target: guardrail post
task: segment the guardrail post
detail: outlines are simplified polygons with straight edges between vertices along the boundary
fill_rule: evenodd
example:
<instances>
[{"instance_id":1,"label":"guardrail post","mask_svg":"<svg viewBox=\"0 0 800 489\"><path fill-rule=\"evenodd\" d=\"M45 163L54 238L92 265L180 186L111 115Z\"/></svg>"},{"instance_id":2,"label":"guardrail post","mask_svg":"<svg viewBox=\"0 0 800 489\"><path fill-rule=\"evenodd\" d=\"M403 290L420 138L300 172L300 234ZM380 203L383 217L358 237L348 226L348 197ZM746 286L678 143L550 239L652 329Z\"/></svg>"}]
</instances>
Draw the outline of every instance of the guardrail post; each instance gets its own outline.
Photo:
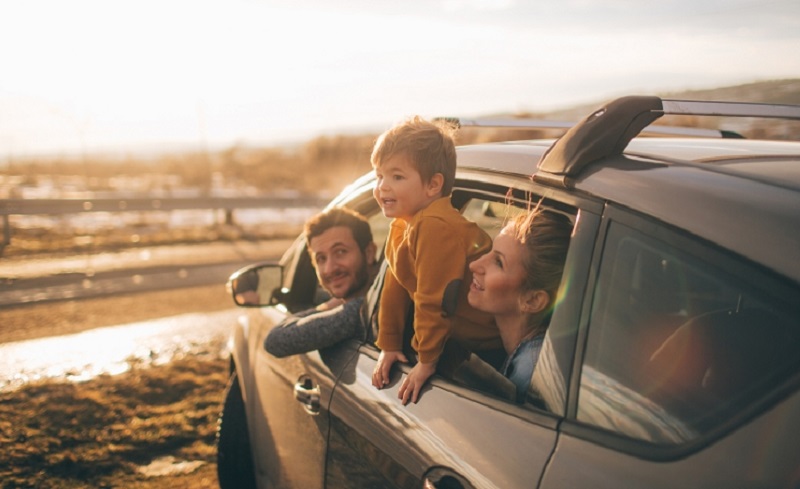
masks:
<instances>
[{"instance_id":1,"label":"guardrail post","mask_svg":"<svg viewBox=\"0 0 800 489\"><path fill-rule=\"evenodd\" d=\"M2 256L2 253L5 247L10 244L11 236L11 231L9 215L5 214L3 217L3 240L1 245L0 243L0 256Z\"/></svg>"},{"instance_id":2,"label":"guardrail post","mask_svg":"<svg viewBox=\"0 0 800 489\"><path fill-rule=\"evenodd\" d=\"M225 220L224 224L228 225L232 225L234 224L233 213L233 209L224 209L225 216Z\"/></svg>"}]
</instances>

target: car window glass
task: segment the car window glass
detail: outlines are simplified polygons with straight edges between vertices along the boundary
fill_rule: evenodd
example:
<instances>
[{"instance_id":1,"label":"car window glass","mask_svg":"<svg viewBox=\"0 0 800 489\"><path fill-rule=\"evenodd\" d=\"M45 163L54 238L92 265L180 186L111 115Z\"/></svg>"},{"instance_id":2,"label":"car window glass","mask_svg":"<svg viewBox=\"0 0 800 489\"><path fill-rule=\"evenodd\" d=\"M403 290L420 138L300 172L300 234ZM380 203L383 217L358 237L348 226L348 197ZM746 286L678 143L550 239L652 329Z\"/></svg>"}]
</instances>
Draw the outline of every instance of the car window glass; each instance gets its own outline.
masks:
<instances>
[{"instance_id":1,"label":"car window glass","mask_svg":"<svg viewBox=\"0 0 800 489\"><path fill-rule=\"evenodd\" d=\"M367 216L372 232L374 243L375 241L377 247L379 256L382 256L383 250L389 231L391 220L383 215L379 208L377 212Z\"/></svg>"},{"instance_id":2,"label":"car window glass","mask_svg":"<svg viewBox=\"0 0 800 489\"><path fill-rule=\"evenodd\" d=\"M591 314L585 357L581 372L577 416L578 420L637 439L660 444L676 444L692 440L716 428L762 397L797 368L796 353L799 346L797 310L773 296L771 288L762 289L753 287L755 272L734 275L705 256L701 259L663 241L654 239L618 223L611 223L606 241ZM705 251L713 258L713 251Z\"/></svg>"},{"instance_id":3,"label":"car window glass","mask_svg":"<svg viewBox=\"0 0 800 489\"><path fill-rule=\"evenodd\" d=\"M503 202L489 201L481 199L470 199L462 210L462 214L469 220L476 223L493 238L497 235L507 221L524 212L523 208L510 205Z\"/></svg>"}]
</instances>

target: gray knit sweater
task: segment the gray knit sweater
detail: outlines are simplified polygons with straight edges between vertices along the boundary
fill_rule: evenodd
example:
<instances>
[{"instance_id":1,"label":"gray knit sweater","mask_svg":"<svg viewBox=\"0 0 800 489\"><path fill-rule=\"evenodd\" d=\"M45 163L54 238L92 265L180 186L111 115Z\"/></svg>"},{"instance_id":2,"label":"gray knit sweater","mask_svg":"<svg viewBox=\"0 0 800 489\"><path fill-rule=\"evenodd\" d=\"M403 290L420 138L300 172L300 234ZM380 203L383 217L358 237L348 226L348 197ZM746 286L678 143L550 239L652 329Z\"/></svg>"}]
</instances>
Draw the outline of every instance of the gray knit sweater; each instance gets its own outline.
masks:
<instances>
[{"instance_id":1,"label":"gray knit sweater","mask_svg":"<svg viewBox=\"0 0 800 489\"><path fill-rule=\"evenodd\" d=\"M364 300L362 296L351 300L342 305L330 310L318 312L314 309L307 310L287 318L271 330L264 342L265 349L271 354L277 357L283 357L328 347L348 338L365 339L366 333L360 315L360 309Z\"/></svg>"}]
</instances>

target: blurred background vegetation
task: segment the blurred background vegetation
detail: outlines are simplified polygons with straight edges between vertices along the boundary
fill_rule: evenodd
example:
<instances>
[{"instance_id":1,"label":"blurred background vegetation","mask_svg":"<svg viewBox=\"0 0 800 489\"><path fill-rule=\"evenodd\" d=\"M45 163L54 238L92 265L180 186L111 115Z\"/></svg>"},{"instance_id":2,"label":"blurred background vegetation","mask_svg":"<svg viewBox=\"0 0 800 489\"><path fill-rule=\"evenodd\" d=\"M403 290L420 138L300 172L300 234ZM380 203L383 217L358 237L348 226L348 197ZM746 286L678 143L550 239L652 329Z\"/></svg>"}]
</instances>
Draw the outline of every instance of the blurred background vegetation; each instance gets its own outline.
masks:
<instances>
[{"instance_id":1,"label":"blurred background vegetation","mask_svg":"<svg viewBox=\"0 0 800 489\"><path fill-rule=\"evenodd\" d=\"M292 147L256 147L237 145L215 150L199 150L143 155L112 156L96 154L17 158L0 166L0 176L6 175L5 196L0 190L0 198L24 197L13 189L40 184L42 178L51 178L52 186L63 190L71 179L81 181L74 185L90 192L154 194L178 196L179 189L196 188L201 195L224 188L239 195L267 195L273 192L290 192L316 195L333 196L357 177L371 171L369 157L378 133L321 136ZM761 82L722 88L661 94L662 98L672 98L791 104L800 104L800 79ZM664 124L734 130L750 138L800 139L800 124L792 121L669 116L658 122ZM458 144L549 137L557 137L561 132L537 130L481 129L463 128L458 135ZM514 117L575 122L601 105L603 101L546 113L489 114L485 118ZM8 184L9 176L14 176L13 184Z\"/></svg>"},{"instance_id":2,"label":"blurred background vegetation","mask_svg":"<svg viewBox=\"0 0 800 489\"><path fill-rule=\"evenodd\" d=\"M227 148L132 154L126 156L94 154L47 156L10 159L0 164L0 199L93 198L243 197L281 196L286 197L305 195L330 199L358 177L371 171L370 153L380 130L374 133L325 135L294 146L264 147L233 145ZM304 218L284 219L279 222L230 225L218 216L198 222L194 217L181 226L165 212L137 212L132 225L118 214L103 221L96 215L80 221L66 217L12 216L2 231L14 237L0 245L0 257L26 256L32 253L90 253L133 246L262 239L297 236ZM800 79L762 82L710 90L662 94L662 98L800 104ZM657 122L663 124L732 130L751 138L800 140L800 122L768 119L737 119L667 116ZM458 133L457 144L558 137L564 131L474 128L464 127ZM483 118L503 118L516 117L558 121L576 122L601 105L603 101L549 113L486 114Z\"/></svg>"}]
</instances>

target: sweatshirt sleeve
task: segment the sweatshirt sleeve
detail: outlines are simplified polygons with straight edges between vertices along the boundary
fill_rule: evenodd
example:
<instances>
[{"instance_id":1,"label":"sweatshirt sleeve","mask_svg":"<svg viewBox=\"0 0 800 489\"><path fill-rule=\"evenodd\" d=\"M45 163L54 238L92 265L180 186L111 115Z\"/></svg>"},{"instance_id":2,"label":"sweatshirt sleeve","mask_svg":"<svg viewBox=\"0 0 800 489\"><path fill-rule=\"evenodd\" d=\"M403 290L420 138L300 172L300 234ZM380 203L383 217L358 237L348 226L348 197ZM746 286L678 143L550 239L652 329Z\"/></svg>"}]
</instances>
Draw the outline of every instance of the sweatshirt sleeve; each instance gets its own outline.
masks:
<instances>
[{"instance_id":1,"label":"sweatshirt sleeve","mask_svg":"<svg viewBox=\"0 0 800 489\"><path fill-rule=\"evenodd\" d=\"M417 288L413 298L415 305L414 327L416 348L421 362L430 363L438 360L452 327L452 318L442 317L442 301L445 288L452 280L463 279L466 267L467 247L461 235L444 222L437 219L431 219L420 222L415 231L412 241L416 256Z\"/></svg>"},{"instance_id":2,"label":"sweatshirt sleeve","mask_svg":"<svg viewBox=\"0 0 800 489\"><path fill-rule=\"evenodd\" d=\"M325 348L348 338L364 338L364 327L361 322L360 309L364 298L357 298L333 309L304 316L291 316L273 328L266 337L264 344L265 350L278 358Z\"/></svg>"},{"instance_id":3,"label":"sweatshirt sleeve","mask_svg":"<svg viewBox=\"0 0 800 489\"><path fill-rule=\"evenodd\" d=\"M411 299L408 293L399 283L391 270L387 268L385 275L383 287L380 298L378 313L378 337L375 345L382 350L389 351L399 351L403 349L403 332L406 322L406 317L410 305Z\"/></svg>"}]
</instances>

